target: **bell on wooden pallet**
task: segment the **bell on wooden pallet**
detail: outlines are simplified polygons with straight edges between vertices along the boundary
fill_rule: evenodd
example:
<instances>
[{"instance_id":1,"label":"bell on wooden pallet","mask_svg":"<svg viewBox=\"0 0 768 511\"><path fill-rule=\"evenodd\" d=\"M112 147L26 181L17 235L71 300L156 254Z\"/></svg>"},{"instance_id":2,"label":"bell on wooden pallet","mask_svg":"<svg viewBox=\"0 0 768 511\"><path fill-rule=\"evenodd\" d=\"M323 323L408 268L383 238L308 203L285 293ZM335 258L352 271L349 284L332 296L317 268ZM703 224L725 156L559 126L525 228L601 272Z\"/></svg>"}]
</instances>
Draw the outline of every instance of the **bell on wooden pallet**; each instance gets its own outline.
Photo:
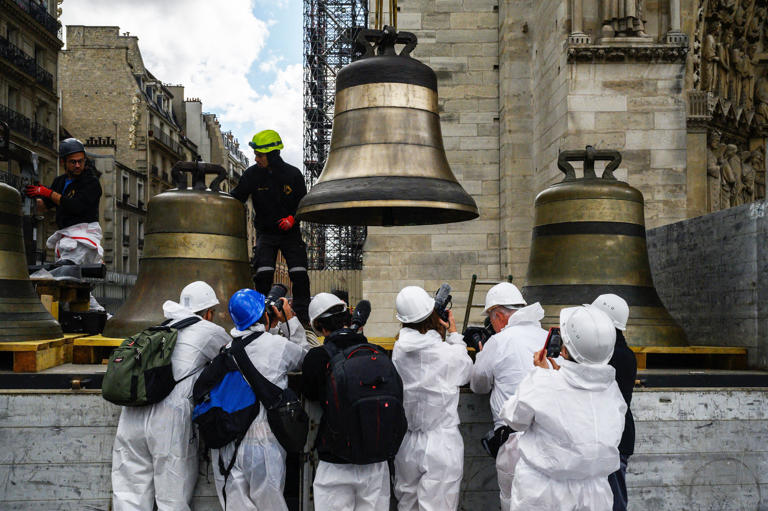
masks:
<instances>
[{"instance_id":1,"label":"bell on wooden pallet","mask_svg":"<svg viewBox=\"0 0 768 511\"><path fill-rule=\"evenodd\" d=\"M382 30L362 30L357 37L358 42L366 51L366 55L342 69L337 75L335 105L330 151L320 178L300 203L297 213L299 219L312 222L345 225L406 225L435 224L470 220L479 216L476 204L456 180L447 161L443 145L438 111L437 80L433 70L409 55L417 43L416 35L406 32L396 33L390 26ZM396 45L406 45L398 55Z\"/></svg>"},{"instance_id":2,"label":"bell on wooden pallet","mask_svg":"<svg viewBox=\"0 0 768 511\"><path fill-rule=\"evenodd\" d=\"M613 293L625 299L631 308L625 336L629 344L635 346L687 346L686 335L666 310L654 287L647 252L644 219L644 200L640 191L614 178L613 173L622 160L619 151L598 151L587 145L586 151L564 151L559 154L558 168L566 174L564 180L542 191L535 200L535 219L527 278L523 293L529 303L539 301L546 311L545 323L551 326L557 325L560 310L565 307L592 303L600 294ZM584 161L584 178L576 178L571 161ZM595 160L609 161L600 179L595 174L594 165Z\"/></svg>"},{"instance_id":3,"label":"bell on wooden pallet","mask_svg":"<svg viewBox=\"0 0 768 511\"><path fill-rule=\"evenodd\" d=\"M149 200L143 251L136 283L127 301L107 323L104 333L105 337L123 338L164 321L162 306L166 300L178 301L182 288L193 281L202 280L212 286L220 303L215 309L214 322L229 330L233 325L227 311L228 299L239 289L251 286L247 241L245 210L242 204L228 194L219 191L219 185L226 177L226 171L221 166L199 162L179 162L173 167L172 174L176 187L153 197ZM217 174L210 187L206 189L205 174ZM187 172L192 174L192 188L187 188Z\"/></svg>"},{"instance_id":4,"label":"bell on wooden pallet","mask_svg":"<svg viewBox=\"0 0 768 511\"><path fill-rule=\"evenodd\" d=\"M58 323L44 307L29 278L22 231L21 195L12 187L0 182L0 341L17 341L54 339L64 336Z\"/></svg>"}]
</instances>

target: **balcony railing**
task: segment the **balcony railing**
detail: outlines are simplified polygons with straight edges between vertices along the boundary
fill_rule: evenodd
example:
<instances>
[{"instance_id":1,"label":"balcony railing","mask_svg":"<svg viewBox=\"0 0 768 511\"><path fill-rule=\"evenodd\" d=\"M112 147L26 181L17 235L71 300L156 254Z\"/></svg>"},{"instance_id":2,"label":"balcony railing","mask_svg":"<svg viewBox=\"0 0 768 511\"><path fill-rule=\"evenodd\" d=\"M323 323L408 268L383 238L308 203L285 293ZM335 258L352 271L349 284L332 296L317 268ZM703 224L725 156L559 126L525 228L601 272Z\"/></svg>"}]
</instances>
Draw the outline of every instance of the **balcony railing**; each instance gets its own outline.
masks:
<instances>
[{"instance_id":1,"label":"balcony railing","mask_svg":"<svg viewBox=\"0 0 768 511\"><path fill-rule=\"evenodd\" d=\"M183 153L181 145L178 143L173 141L169 135L165 133L157 126L153 126L152 131L152 135L155 139L159 141L167 147L173 152L178 155L182 155Z\"/></svg>"},{"instance_id":2,"label":"balcony railing","mask_svg":"<svg viewBox=\"0 0 768 511\"><path fill-rule=\"evenodd\" d=\"M36 122L32 122L31 129L31 138L36 142L40 143L40 144L50 148L54 148L55 144L55 133Z\"/></svg>"},{"instance_id":3,"label":"balcony railing","mask_svg":"<svg viewBox=\"0 0 768 511\"><path fill-rule=\"evenodd\" d=\"M60 26L56 18L50 15L44 6L39 3L35 0L15 0L15 3L23 10L29 14L48 31L52 34L58 37L58 33Z\"/></svg>"},{"instance_id":4,"label":"balcony railing","mask_svg":"<svg viewBox=\"0 0 768 511\"><path fill-rule=\"evenodd\" d=\"M129 202L130 194L124 193L122 195L122 200L123 204L127 204Z\"/></svg>"},{"instance_id":5,"label":"balcony railing","mask_svg":"<svg viewBox=\"0 0 768 511\"><path fill-rule=\"evenodd\" d=\"M3 105L0 105L0 119L8 124L11 130L29 138L31 138L31 123L30 119Z\"/></svg>"},{"instance_id":6,"label":"balcony railing","mask_svg":"<svg viewBox=\"0 0 768 511\"><path fill-rule=\"evenodd\" d=\"M22 50L5 38L0 35L0 56L7 60L13 65L28 75L35 79L35 81L49 89L53 90L53 75L44 69L36 62L34 58L28 55Z\"/></svg>"},{"instance_id":7,"label":"balcony railing","mask_svg":"<svg viewBox=\"0 0 768 511\"><path fill-rule=\"evenodd\" d=\"M21 192L23 185L23 180L21 176L4 171L0 171L0 181L9 185Z\"/></svg>"}]
</instances>

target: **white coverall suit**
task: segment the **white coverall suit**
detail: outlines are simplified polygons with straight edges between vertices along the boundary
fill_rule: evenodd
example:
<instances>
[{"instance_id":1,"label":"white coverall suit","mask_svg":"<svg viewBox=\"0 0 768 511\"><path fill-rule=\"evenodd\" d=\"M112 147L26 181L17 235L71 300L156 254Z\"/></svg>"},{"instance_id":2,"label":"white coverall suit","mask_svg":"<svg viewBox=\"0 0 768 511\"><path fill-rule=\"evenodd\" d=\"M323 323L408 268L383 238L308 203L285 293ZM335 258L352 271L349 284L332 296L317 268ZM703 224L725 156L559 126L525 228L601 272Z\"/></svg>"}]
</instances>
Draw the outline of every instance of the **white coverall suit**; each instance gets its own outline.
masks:
<instances>
[{"instance_id":1,"label":"white coverall suit","mask_svg":"<svg viewBox=\"0 0 768 511\"><path fill-rule=\"evenodd\" d=\"M458 427L460 422L458 414L459 387L469 381L472 365L462 335L455 332L448 334L445 343L436 330L430 330L424 335L411 328L402 328L393 349L392 360L403 381L404 389L404 406L408 424L408 430L395 459L395 494L398 500L398 511L448 511L457 509L464 462L464 444Z\"/></svg>"},{"instance_id":2,"label":"white coverall suit","mask_svg":"<svg viewBox=\"0 0 768 511\"><path fill-rule=\"evenodd\" d=\"M517 310L509 319L506 326L485 343L482 350L476 356L470 383L471 391L481 394L491 392L490 403L495 430L505 425L500 413L505 402L514 395L519 384L533 368L533 355L544 347L548 332L541 328L541 320L546 313L538 302ZM515 464L517 460L517 436L513 433L500 448L496 458L497 477L500 490L501 509L508 509Z\"/></svg>"},{"instance_id":3,"label":"white coverall suit","mask_svg":"<svg viewBox=\"0 0 768 511\"><path fill-rule=\"evenodd\" d=\"M172 357L173 376L176 381L183 379L164 400L153 405L137 407L123 407L119 420L113 450L112 472L113 506L114 511L151 511L155 502L159 511L189 511L198 472L198 439L192 423L192 390L200 371L231 339L223 328L204 319L179 331ZM163 306L165 318L173 320L172 325L179 320L193 316L193 312L172 301L166 301Z\"/></svg>"},{"instance_id":4,"label":"white coverall suit","mask_svg":"<svg viewBox=\"0 0 768 511\"><path fill-rule=\"evenodd\" d=\"M218 468L219 454L227 467L235 451L234 441L219 449L211 449L211 457L216 491L223 509L235 511L257 510L272 511L288 510L283 495L285 479L286 452L276 439L269 426L265 408L260 405L260 410L237 449L236 460L226 481L226 507L223 493L225 478ZM288 385L287 372L300 370L305 355L310 346L306 339L305 331L297 317L293 317L288 323L291 334L290 339L266 332L246 345L245 351L256 369L272 383L283 389ZM235 338L242 337L258 331L264 332L264 325L257 323L243 332L233 328L230 334Z\"/></svg>"},{"instance_id":5,"label":"white coverall suit","mask_svg":"<svg viewBox=\"0 0 768 511\"><path fill-rule=\"evenodd\" d=\"M615 380L615 369L607 364L579 364L566 360L560 360L561 370L537 368L520 383L516 395L505 404L501 414L507 425L520 432L518 438L520 458L515 470L509 511L612 511L613 497L607 476L619 468L618 445L622 435L627 406Z\"/></svg>"}]
</instances>

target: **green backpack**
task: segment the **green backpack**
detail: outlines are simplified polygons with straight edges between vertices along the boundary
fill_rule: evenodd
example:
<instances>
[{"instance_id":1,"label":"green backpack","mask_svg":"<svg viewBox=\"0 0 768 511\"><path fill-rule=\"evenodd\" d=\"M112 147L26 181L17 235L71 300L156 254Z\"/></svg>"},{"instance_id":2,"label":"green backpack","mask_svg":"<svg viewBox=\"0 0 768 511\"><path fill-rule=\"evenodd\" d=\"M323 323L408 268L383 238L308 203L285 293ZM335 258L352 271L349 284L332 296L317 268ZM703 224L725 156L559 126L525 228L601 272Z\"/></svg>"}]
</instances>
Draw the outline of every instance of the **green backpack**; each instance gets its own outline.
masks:
<instances>
[{"instance_id":1,"label":"green backpack","mask_svg":"<svg viewBox=\"0 0 768 511\"><path fill-rule=\"evenodd\" d=\"M200 321L200 317L190 317L180 321L172 326L168 326L171 320L167 321L160 325L148 328L126 339L110 356L102 385L102 397L115 404L125 406L143 406L156 403L168 396L178 382L173 377L171 358L177 339L178 331Z\"/></svg>"}]
</instances>

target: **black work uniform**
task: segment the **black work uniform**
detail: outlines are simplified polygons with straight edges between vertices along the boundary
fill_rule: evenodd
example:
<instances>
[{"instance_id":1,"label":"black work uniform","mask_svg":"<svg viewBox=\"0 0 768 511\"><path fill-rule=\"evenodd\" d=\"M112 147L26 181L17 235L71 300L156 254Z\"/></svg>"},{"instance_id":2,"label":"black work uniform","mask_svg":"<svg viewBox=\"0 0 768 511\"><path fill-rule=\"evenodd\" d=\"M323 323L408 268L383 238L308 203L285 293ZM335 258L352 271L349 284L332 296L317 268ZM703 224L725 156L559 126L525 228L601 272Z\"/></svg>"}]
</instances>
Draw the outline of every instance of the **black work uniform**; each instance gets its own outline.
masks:
<instances>
[{"instance_id":1,"label":"black work uniform","mask_svg":"<svg viewBox=\"0 0 768 511\"><path fill-rule=\"evenodd\" d=\"M300 222L296 221L293 227L287 231L280 230L278 224L281 219L290 216L295 216L300 201L306 194L306 188L302 174L297 168L284 162L279 155L271 155L266 169L254 164L246 170L231 195L243 203L251 198L255 214L254 222L257 232L255 251L255 272L254 283L257 290L266 295L272 285L278 249L282 253L286 260L293 289L293 307L300 320L306 324L308 320L307 312L309 303L310 291L307 269L308 264L306 246L301 237Z\"/></svg>"},{"instance_id":2,"label":"black work uniform","mask_svg":"<svg viewBox=\"0 0 768 511\"><path fill-rule=\"evenodd\" d=\"M99 222L99 203L102 191L98 178L89 170L83 170L79 176L73 178L69 185L66 184L67 174L56 177L49 189L61 194L60 204L56 205L50 198L44 198L43 200L47 208L56 208L56 222L58 229L63 229L77 224L84 223Z\"/></svg>"},{"instance_id":3,"label":"black work uniform","mask_svg":"<svg viewBox=\"0 0 768 511\"><path fill-rule=\"evenodd\" d=\"M637 364L635 355L628 346L622 331L616 328L616 339L614 352L608 364L615 368L615 378L627 406L624 430L618 448L620 456L620 468L609 476L609 481L614 497L613 511L623 511L627 510L628 498L625 479L628 459L634 453L635 433L634 421L630 407L632 395L637 373Z\"/></svg>"}]
</instances>

